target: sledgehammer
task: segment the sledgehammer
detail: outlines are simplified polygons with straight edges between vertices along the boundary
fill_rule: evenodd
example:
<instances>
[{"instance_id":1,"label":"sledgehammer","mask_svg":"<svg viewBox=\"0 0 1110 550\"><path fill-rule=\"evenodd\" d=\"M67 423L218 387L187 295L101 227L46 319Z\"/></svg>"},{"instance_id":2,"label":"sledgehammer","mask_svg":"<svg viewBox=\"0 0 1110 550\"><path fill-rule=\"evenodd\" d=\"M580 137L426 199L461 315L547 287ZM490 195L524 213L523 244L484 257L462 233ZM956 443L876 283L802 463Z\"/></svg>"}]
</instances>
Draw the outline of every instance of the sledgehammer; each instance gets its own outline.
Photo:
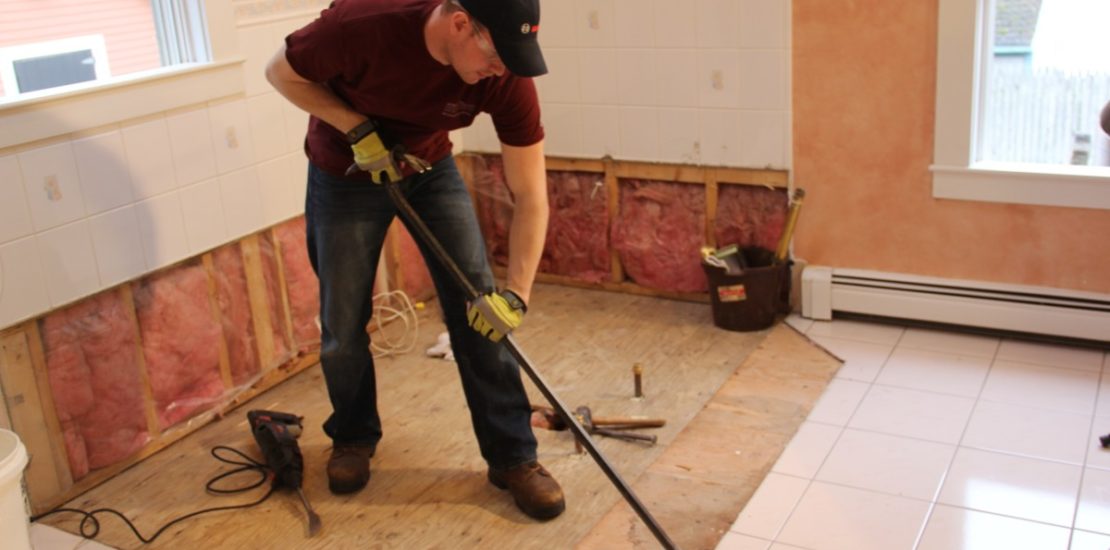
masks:
<instances>
[{"instance_id":1,"label":"sledgehammer","mask_svg":"<svg viewBox=\"0 0 1110 550\"><path fill-rule=\"evenodd\" d=\"M607 461L587 432L565 405L553 392L546 382L523 353L510 332L502 340L510 354L514 357L536 386L567 424L569 428L663 547L673 550L676 546L628 485ZM433 253L442 266L451 276L472 302L482 296L438 241L401 192L397 183L389 181L387 177L384 185L390 198L416 235Z\"/></svg>"}]
</instances>

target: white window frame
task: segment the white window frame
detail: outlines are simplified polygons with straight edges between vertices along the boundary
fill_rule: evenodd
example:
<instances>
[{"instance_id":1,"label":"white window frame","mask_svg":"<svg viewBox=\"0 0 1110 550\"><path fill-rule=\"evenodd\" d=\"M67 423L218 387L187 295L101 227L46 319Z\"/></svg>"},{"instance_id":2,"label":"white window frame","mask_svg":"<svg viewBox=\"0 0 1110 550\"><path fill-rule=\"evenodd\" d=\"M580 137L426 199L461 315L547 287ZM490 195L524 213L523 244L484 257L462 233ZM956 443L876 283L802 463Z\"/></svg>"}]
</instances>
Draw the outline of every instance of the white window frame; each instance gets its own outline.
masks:
<instances>
[{"instance_id":1,"label":"white window frame","mask_svg":"<svg viewBox=\"0 0 1110 550\"><path fill-rule=\"evenodd\" d=\"M0 149L102 126L243 93L245 87L241 56L238 50L233 4L225 0L197 0L203 2L212 60L204 63L186 63L113 78L107 81L94 81L66 86L63 91L51 93L33 92L0 103Z\"/></svg>"},{"instance_id":2,"label":"white window frame","mask_svg":"<svg viewBox=\"0 0 1110 550\"><path fill-rule=\"evenodd\" d=\"M104 35L88 35L82 36L0 48L0 81L9 94L18 93L19 87L14 67L16 62L31 59L86 50L90 51L95 61L94 66L95 81L106 78L110 75Z\"/></svg>"},{"instance_id":3,"label":"white window frame","mask_svg":"<svg viewBox=\"0 0 1110 550\"><path fill-rule=\"evenodd\" d=\"M977 160L978 132L982 114L979 109L985 64L991 46L983 38L989 34L991 0L939 0L938 23L936 112L934 163L931 167L934 198L1102 209L1110 209L1110 168L1099 167L982 162Z\"/></svg>"}]
</instances>

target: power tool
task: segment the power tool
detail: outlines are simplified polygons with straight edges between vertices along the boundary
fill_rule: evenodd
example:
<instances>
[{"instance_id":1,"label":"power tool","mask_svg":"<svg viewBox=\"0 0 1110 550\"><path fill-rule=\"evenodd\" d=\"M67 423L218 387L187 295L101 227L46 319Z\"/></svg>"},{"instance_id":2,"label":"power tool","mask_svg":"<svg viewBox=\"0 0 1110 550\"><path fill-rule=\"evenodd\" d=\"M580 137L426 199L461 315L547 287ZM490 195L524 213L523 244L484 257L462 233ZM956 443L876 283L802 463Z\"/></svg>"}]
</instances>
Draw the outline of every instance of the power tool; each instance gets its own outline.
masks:
<instances>
[{"instance_id":1,"label":"power tool","mask_svg":"<svg viewBox=\"0 0 1110 550\"><path fill-rule=\"evenodd\" d=\"M307 533L310 538L321 529L321 521L310 505L303 491L303 458L297 440L303 430L302 417L287 413L263 410L251 410L247 414L252 433L262 452L267 465L273 476L272 483L275 488L284 487L296 490L305 508L308 520Z\"/></svg>"}]
</instances>

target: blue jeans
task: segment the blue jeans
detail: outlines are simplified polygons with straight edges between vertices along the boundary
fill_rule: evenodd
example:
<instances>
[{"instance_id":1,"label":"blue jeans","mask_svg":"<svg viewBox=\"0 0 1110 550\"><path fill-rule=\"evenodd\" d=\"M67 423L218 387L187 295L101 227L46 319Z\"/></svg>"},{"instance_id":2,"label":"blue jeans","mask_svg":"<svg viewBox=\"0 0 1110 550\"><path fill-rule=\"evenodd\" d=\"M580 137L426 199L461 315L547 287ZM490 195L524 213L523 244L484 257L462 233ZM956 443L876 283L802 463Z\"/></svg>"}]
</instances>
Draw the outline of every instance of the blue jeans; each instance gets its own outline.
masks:
<instances>
[{"instance_id":1,"label":"blue jeans","mask_svg":"<svg viewBox=\"0 0 1110 550\"><path fill-rule=\"evenodd\" d=\"M369 349L370 339L365 329L371 317L373 283L386 232L397 212L384 187L365 181L352 181L334 177L310 164L306 205L307 244L310 261L319 279L322 338L320 359L333 411L323 428L336 444L366 444L376 447L383 434L377 407L374 362ZM469 327L466 315L466 296L410 227L429 268L445 320L481 454L492 468L506 468L536 460L536 442L530 423L530 405L521 380L519 366L502 345L491 342ZM399 183L407 200L479 292L491 291L495 285L471 198L451 156L446 158L425 173L412 176Z\"/></svg>"}]
</instances>

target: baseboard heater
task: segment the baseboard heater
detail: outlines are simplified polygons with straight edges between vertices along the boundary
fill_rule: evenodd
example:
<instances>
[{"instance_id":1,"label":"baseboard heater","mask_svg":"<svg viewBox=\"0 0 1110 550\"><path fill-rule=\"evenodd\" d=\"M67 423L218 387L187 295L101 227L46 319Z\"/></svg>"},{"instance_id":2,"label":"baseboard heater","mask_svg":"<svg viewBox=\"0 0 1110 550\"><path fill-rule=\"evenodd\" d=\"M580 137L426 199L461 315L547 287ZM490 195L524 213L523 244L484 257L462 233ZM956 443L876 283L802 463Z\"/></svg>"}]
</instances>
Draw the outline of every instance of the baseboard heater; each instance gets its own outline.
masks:
<instances>
[{"instance_id":1,"label":"baseboard heater","mask_svg":"<svg viewBox=\"0 0 1110 550\"><path fill-rule=\"evenodd\" d=\"M813 266L807 266L802 274L802 315L807 318L825 320L831 319L834 312L840 312L1030 334L1110 343L1110 295L1050 288L929 277L895 273Z\"/></svg>"}]
</instances>

